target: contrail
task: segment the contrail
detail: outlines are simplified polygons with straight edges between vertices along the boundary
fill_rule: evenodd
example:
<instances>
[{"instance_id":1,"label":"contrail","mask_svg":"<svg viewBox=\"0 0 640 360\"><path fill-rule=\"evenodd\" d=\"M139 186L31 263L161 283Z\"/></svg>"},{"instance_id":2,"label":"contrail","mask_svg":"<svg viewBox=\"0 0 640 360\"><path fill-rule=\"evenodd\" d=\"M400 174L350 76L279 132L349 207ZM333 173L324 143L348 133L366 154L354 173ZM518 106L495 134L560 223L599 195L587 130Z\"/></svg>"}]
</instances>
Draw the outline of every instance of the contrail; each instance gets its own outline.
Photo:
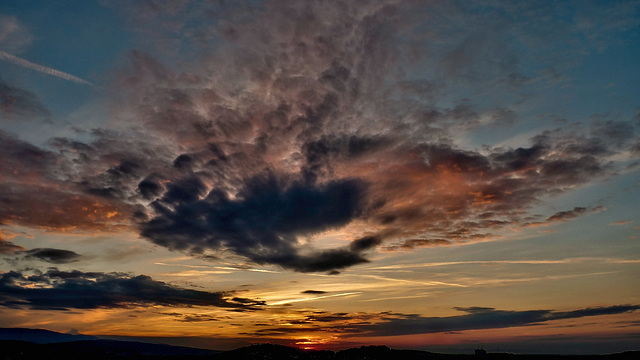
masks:
<instances>
[{"instance_id":1,"label":"contrail","mask_svg":"<svg viewBox=\"0 0 640 360\"><path fill-rule=\"evenodd\" d=\"M62 72L39 64L33 63L24 59L15 56L0 50L0 60L4 60L17 65L21 66L44 73L50 75L58 77L66 80L95 87L98 86L90 82L67 73Z\"/></svg>"},{"instance_id":2,"label":"contrail","mask_svg":"<svg viewBox=\"0 0 640 360\"><path fill-rule=\"evenodd\" d=\"M316 297L308 298L294 299L284 300L268 304L270 306L287 304L297 302L309 301L314 300L333 297L341 296L345 296L359 294L362 292L347 292L349 293L344 293L329 295L320 296Z\"/></svg>"}]
</instances>

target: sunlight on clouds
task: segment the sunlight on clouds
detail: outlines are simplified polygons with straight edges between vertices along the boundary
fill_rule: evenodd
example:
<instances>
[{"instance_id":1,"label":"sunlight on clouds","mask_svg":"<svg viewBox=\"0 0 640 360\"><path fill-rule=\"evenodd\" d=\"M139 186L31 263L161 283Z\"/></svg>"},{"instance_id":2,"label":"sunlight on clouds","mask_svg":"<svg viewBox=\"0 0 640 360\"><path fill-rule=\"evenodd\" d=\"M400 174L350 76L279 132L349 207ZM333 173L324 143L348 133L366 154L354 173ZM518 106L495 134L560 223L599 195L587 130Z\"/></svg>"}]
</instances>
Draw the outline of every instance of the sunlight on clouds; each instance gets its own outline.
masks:
<instances>
[{"instance_id":1,"label":"sunlight on clouds","mask_svg":"<svg viewBox=\"0 0 640 360\"><path fill-rule=\"evenodd\" d=\"M185 270L187 271L157 273L158 275L168 277L188 277L199 278L208 275L214 275L229 274L229 271L215 270Z\"/></svg>"},{"instance_id":2,"label":"sunlight on clouds","mask_svg":"<svg viewBox=\"0 0 640 360\"><path fill-rule=\"evenodd\" d=\"M294 303L299 302L311 301L321 299L336 297L348 296L361 294L361 292L352 292L348 293L344 293L328 295L306 298L290 299L282 300L270 303L268 304L272 306Z\"/></svg>"},{"instance_id":3,"label":"sunlight on clouds","mask_svg":"<svg viewBox=\"0 0 640 360\"><path fill-rule=\"evenodd\" d=\"M79 1L72 15L50 5L0 4L0 169L0 217L0 325L125 336L205 336L208 346L270 341L317 349L352 344L385 344L401 347L472 346L493 341L517 343L574 336L594 339L606 332L621 339L638 331L638 163L640 127L637 101L628 95L637 90L637 45L640 3L633 1L588 2L513 1L472 2L350 1L113 2ZM78 37L70 17L78 13L94 25ZM44 68L62 56L66 69Z\"/></svg>"},{"instance_id":4,"label":"sunlight on clouds","mask_svg":"<svg viewBox=\"0 0 640 360\"><path fill-rule=\"evenodd\" d=\"M467 285L460 284L454 283L449 283L437 281L427 281L429 282L411 280L403 279L392 278L374 275L359 275L362 277L370 278L378 280L382 280L384 282L397 282L413 284L425 286L440 286L463 287L467 287Z\"/></svg>"},{"instance_id":5,"label":"sunlight on clouds","mask_svg":"<svg viewBox=\"0 0 640 360\"><path fill-rule=\"evenodd\" d=\"M240 268L224 266L223 267L217 266L213 268L224 270L243 271L259 272L268 273L279 273L281 272L263 269L251 268Z\"/></svg>"},{"instance_id":6,"label":"sunlight on clouds","mask_svg":"<svg viewBox=\"0 0 640 360\"><path fill-rule=\"evenodd\" d=\"M638 263L640 260L630 259L602 258L596 258L582 257L580 258L568 258L557 260L488 260L466 261L436 262L413 264L401 264L384 266L372 267L369 269L374 270L385 270L404 269L445 266L473 264L483 265L522 264L540 265L561 264L565 264L588 263L592 262L597 263Z\"/></svg>"}]
</instances>

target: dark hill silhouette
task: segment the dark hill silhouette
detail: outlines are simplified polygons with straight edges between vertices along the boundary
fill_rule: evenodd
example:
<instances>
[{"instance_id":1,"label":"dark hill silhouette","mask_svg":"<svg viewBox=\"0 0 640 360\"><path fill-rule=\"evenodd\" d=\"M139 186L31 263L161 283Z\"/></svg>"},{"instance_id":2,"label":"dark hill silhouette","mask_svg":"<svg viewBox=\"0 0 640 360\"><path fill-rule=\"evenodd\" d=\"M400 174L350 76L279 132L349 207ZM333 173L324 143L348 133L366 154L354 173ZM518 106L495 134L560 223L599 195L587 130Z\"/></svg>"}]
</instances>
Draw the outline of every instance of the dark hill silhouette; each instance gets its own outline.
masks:
<instances>
[{"instance_id":1,"label":"dark hill silhouette","mask_svg":"<svg viewBox=\"0 0 640 360\"><path fill-rule=\"evenodd\" d=\"M359 360L363 359L372 360L402 360L406 359L410 360L429 359L433 359L440 354L436 354L424 351L414 350L398 350L392 349L386 346L361 346L363 347L343 350L337 352L335 358L337 360Z\"/></svg>"},{"instance_id":2,"label":"dark hill silhouette","mask_svg":"<svg viewBox=\"0 0 640 360\"><path fill-rule=\"evenodd\" d=\"M42 344L38 344L22 341L0 340L0 360L10 359L29 360L43 359L52 360L72 360L76 359L105 360L130 359L162 359L183 360L213 359L216 351L157 344L125 341L105 340L89 340Z\"/></svg>"},{"instance_id":3,"label":"dark hill silhouette","mask_svg":"<svg viewBox=\"0 0 640 360\"><path fill-rule=\"evenodd\" d=\"M63 334L44 330L22 329L0 329L0 360L34 360L38 359L57 360L72 360L76 359L105 360L132 359L155 360L308 360L446 360L462 359L469 360L481 358L470 354L466 355L458 355L440 354L417 350L397 350L384 346L365 346L343 350L337 352L327 351L304 350L281 345L267 344L258 344L223 352L185 347L140 342L134 341L102 340L92 336ZM640 351L627 351L622 353L606 355L521 355L505 353L486 353L482 358L493 360L532 360L536 359L549 360L633 360L640 358ZM21 340L5 340L8 338L32 338L42 343L38 343ZM66 341L85 337L92 338L89 340Z\"/></svg>"},{"instance_id":4,"label":"dark hill silhouette","mask_svg":"<svg viewBox=\"0 0 640 360\"><path fill-rule=\"evenodd\" d=\"M409 360L434 359L437 354L416 350L395 350L385 346L365 346L358 348L353 348L339 351L335 353L331 351L305 350L280 345L266 344L257 344L225 352L214 358L217 360L324 360Z\"/></svg>"},{"instance_id":5,"label":"dark hill silhouette","mask_svg":"<svg viewBox=\"0 0 640 360\"><path fill-rule=\"evenodd\" d=\"M97 340L97 337L86 335L81 335L65 334L47 330L40 329L18 328L0 328L0 340L8 340L25 341L33 343L42 344L86 340Z\"/></svg>"},{"instance_id":6,"label":"dark hill silhouette","mask_svg":"<svg viewBox=\"0 0 640 360\"><path fill-rule=\"evenodd\" d=\"M129 341L105 340L89 340L51 344L45 344L41 346L49 355L58 354L67 355L71 354L80 355L86 355L88 360L90 355L98 353L110 356L116 355L121 357L158 356L183 356L187 355L210 356L216 354L216 351L201 349L183 347L179 347L163 344L157 344Z\"/></svg>"},{"instance_id":7,"label":"dark hill silhouette","mask_svg":"<svg viewBox=\"0 0 640 360\"><path fill-rule=\"evenodd\" d=\"M289 347L281 345L267 344L257 344L240 348L222 353L215 357L216 360L302 360L335 360L335 353L331 351L322 351L304 350L297 348Z\"/></svg>"},{"instance_id":8,"label":"dark hill silhouette","mask_svg":"<svg viewBox=\"0 0 640 360\"><path fill-rule=\"evenodd\" d=\"M25 351L39 345L37 345L29 342L13 340L0 340L0 359L4 360L7 359L24 359L23 355Z\"/></svg>"},{"instance_id":9,"label":"dark hill silhouette","mask_svg":"<svg viewBox=\"0 0 640 360\"><path fill-rule=\"evenodd\" d=\"M298 349L281 345L267 344L257 344L252 346L243 347L223 353L218 356L218 359L223 360L263 360L280 359L284 360L295 359L299 359L301 351Z\"/></svg>"}]
</instances>

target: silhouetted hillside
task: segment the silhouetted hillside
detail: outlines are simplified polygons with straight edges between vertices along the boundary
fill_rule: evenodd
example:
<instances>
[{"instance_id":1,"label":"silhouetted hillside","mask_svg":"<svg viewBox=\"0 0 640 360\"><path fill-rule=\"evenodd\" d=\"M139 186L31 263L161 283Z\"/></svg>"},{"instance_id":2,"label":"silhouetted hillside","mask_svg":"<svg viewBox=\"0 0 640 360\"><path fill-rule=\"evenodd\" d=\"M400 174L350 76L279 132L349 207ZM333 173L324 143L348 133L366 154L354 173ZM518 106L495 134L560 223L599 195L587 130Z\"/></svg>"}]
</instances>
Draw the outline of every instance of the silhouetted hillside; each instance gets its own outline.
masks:
<instances>
[{"instance_id":1,"label":"silhouetted hillside","mask_svg":"<svg viewBox=\"0 0 640 360\"><path fill-rule=\"evenodd\" d=\"M369 346L338 351L337 353L330 351L304 350L280 345L266 344L258 344L225 352L215 357L216 360L416 360L433 358L435 354L423 351L413 350L394 350L384 346Z\"/></svg>"},{"instance_id":2,"label":"silhouetted hillside","mask_svg":"<svg viewBox=\"0 0 640 360\"><path fill-rule=\"evenodd\" d=\"M336 360L361 360L365 359L370 360L396 360L405 359L410 360L429 359L433 359L437 354L424 351L414 350L395 350L385 346L365 346L358 348L354 348L338 351L335 357Z\"/></svg>"},{"instance_id":3,"label":"silhouetted hillside","mask_svg":"<svg viewBox=\"0 0 640 360\"><path fill-rule=\"evenodd\" d=\"M42 344L38 344L22 341L0 340L0 360L34 360L38 359L57 360L83 360L87 359L94 360L139 359L171 359L175 360L182 359L211 359L217 352L209 350L179 347L161 344L154 344L124 341L106 340L91 340Z\"/></svg>"},{"instance_id":4,"label":"silhouetted hillside","mask_svg":"<svg viewBox=\"0 0 640 360\"><path fill-rule=\"evenodd\" d=\"M22 354L26 351L34 346L39 346L32 343L23 341L5 340L0 340L0 360L11 359L22 359Z\"/></svg>"},{"instance_id":5,"label":"silhouetted hillside","mask_svg":"<svg viewBox=\"0 0 640 360\"><path fill-rule=\"evenodd\" d=\"M107 360L130 359L157 360L309 360L449 360L457 359L473 360L482 358L488 360L608 360L634 360L640 358L640 351L629 351L622 353L607 355L522 355L502 353L489 353L484 356L440 354L417 350L397 350L384 346L365 346L343 350L336 352L307 350L272 344L261 344L248 346L225 352L132 341L102 340L89 336L62 334L44 330L20 329L0 329L0 336L7 338L32 338L45 343L38 343L19 340L0 340L0 360L81 360ZM64 341L76 337L87 337L95 340ZM52 342L57 339L61 342Z\"/></svg>"},{"instance_id":6,"label":"silhouetted hillside","mask_svg":"<svg viewBox=\"0 0 640 360\"><path fill-rule=\"evenodd\" d=\"M216 360L273 360L277 359L288 360L300 360L307 359L306 354L309 353L297 348L294 348L281 345L267 344L257 344L225 352L216 356ZM326 352L331 355L326 359L333 359L333 352Z\"/></svg>"},{"instance_id":7,"label":"silhouetted hillside","mask_svg":"<svg viewBox=\"0 0 640 360\"><path fill-rule=\"evenodd\" d=\"M40 344L64 342L84 340L97 340L97 337L86 335L78 335L66 334L40 329L16 328L0 328L0 340L8 340L25 341Z\"/></svg>"},{"instance_id":8,"label":"silhouetted hillside","mask_svg":"<svg viewBox=\"0 0 640 360\"><path fill-rule=\"evenodd\" d=\"M55 354L68 355L72 354L79 355L86 355L87 360L91 356L98 354L102 354L107 356L126 357L138 357L142 356L146 357L157 356L183 356L190 355L205 356L203 355L211 356L217 352L208 350L174 346L162 344L156 344L128 341L106 340L90 340L88 341L81 341L42 345L43 349L50 355L57 355Z\"/></svg>"}]
</instances>

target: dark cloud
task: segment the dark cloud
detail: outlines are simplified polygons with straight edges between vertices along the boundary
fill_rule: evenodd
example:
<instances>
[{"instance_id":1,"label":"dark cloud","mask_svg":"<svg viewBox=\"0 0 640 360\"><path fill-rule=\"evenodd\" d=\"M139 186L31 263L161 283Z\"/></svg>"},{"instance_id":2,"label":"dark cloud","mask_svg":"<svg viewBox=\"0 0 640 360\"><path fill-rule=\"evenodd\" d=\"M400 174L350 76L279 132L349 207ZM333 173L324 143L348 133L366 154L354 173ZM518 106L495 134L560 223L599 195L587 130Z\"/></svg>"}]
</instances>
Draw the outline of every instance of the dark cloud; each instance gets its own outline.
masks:
<instances>
[{"instance_id":1,"label":"dark cloud","mask_svg":"<svg viewBox=\"0 0 640 360\"><path fill-rule=\"evenodd\" d=\"M386 147L391 145L391 139L387 139L380 137L362 137L354 135L348 136L324 135L319 139L303 144L301 152L305 155L307 164L302 170L307 179L314 181L317 177L322 175L327 176L333 172L333 164L351 160L363 156L372 155Z\"/></svg>"},{"instance_id":2,"label":"dark cloud","mask_svg":"<svg viewBox=\"0 0 640 360\"><path fill-rule=\"evenodd\" d=\"M592 213L597 212L603 209L603 208L599 206L591 208L579 207L575 207L571 210L563 211L558 212L548 217L547 217L545 221L530 222L521 224L524 226L536 227L537 226L547 226L552 224L556 222L563 222L571 220L584 215L588 213Z\"/></svg>"},{"instance_id":3,"label":"dark cloud","mask_svg":"<svg viewBox=\"0 0 640 360\"><path fill-rule=\"evenodd\" d=\"M337 269L343 269L355 265L370 262L360 254L348 250L338 249L331 250L319 250L312 254L306 255L289 255L287 259L281 260L282 253L278 256L277 260L283 262L273 262L284 267L303 272L327 272L331 273Z\"/></svg>"},{"instance_id":4,"label":"dark cloud","mask_svg":"<svg viewBox=\"0 0 640 360\"><path fill-rule=\"evenodd\" d=\"M186 322L200 322L219 321L223 318L206 314L187 314L172 312L174 313L161 313L161 314L170 316L175 318L175 321ZM224 317L224 319L229 319L228 317Z\"/></svg>"},{"instance_id":5,"label":"dark cloud","mask_svg":"<svg viewBox=\"0 0 640 360\"><path fill-rule=\"evenodd\" d=\"M444 239L408 239L410 240L405 240L399 243L391 244L383 248L386 250L409 250L420 247L448 246L452 244L452 242L448 240Z\"/></svg>"},{"instance_id":6,"label":"dark cloud","mask_svg":"<svg viewBox=\"0 0 640 360\"><path fill-rule=\"evenodd\" d=\"M572 210L559 212L547 218L547 221L564 221L572 219L577 217L582 214L586 212L587 209L583 207L576 207Z\"/></svg>"},{"instance_id":7,"label":"dark cloud","mask_svg":"<svg viewBox=\"0 0 640 360\"><path fill-rule=\"evenodd\" d=\"M14 254L18 252L26 250L24 248L0 237L0 255L5 255Z\"/></svg>"},{"instance_id":8,"label":"dark cloud","mask_svg":"<svg viewBox=\"0 0 640 360\"><path fill-rule=\"evenodd\" d=\"M0 222L50 229L135 229L155 244L197 256L210 256L207 252L228 251L258 264L273 264L297 271L325 271L332 273L368 261L363 253L374 249L407 250L425 246L446 246L491 239L502 229L533 225L530 210L544 198L569 191L618 171L611 158L638 148L637 130L626 121L601 113L580 125L564 123L563 128L543 131L518 147L461 146L460 136L471 137L473 131L521 123L523 103L567 79L564 70L582 58L554 48L546 39L554 37L587 52L599 47L586 33L591 25L577 29L553 15L562 4L535 5L498 3L489 12L475 4L446 3L435 6L414 2L361 1L354 7L349 1L319 2L270 1L168 5L135 4L114 6L125 15L144 14L131 20L143 40L126 56L112 85L113 117L125 119L116 129L87 129L82 139L53 138L45 150L0 132L0 167L18 170L0 175ZM350 237L342 248L318 250L310 243L316 234L340 228ZM578 208L546 217L548 223L586 214ZM551 22L545 31L532 25L542 14ZM551 58L548 63L532 66L528 61ZM486 103L486 94L495 94L498 101ZM605 31L620 34L627 30L610 28ZM189 60L171 58L188 54ZM25 100L28 95L10 90Z\"/></svg>"},{"instance_id":9,"label":"dark cloud","mask_svg":"<svg viewBox=\"0 0 640 360\"><path fill-rule=\"evenodd\" d=\"M58 162L62 162L66 165L64 174L67 186L72 186L79 191L120 203L124 206L130 206L138 202L141 196L150 198L161 189L153 188L153 184L160 182L167 176L173 175L171 164L173 154L167 150L165 144L159 139L151 137L139 129L129 129L125 132L103 129L94 129L90 131L91 141L86 143L66 138L54 138L48 144L57 151Z\"/></svg>"},{"instance_id":10,"label":"dark cloud","mask_svg":"<svg viewBox=\"0 0 640 360\"><path fill-rule=\"evenodd\" d=\"M0 76L0 113L3 119L12 120L29 120L35 118L49 117L50 113L40 101L36 95L30 92L11 85L6 82Z\"/></svg>"},{"instance_id":11,"label":"dark cloud","mask_svg":"<svg viewBox=\"0 0 640 360\"><path fill-rule=\"evenodd\" d=\"M160 195L162 190L161 185L151 179L145 179L138 184L138 190L142 195L146 199L152 199Z\"/></svg>"},{"instance_id":12,"label":"dark cloud","mask_svg":"<svg viewBox=\"0 0 640 360\"><path fill-rule=\"evenodd\" d=\"M208 249L216 250L231 249L237 254L246 257L259 264L275 264L298 271L327 271L343 268L368 261L356 251L338 249L318 251L308 254L299 253L297 236L309 235L346 224L362 213L364 184L355 180L334 181L320 186L297 182L289 183L269 174L248 180L235 199L231 199L223 192L213 189L207 193L205 184L197 177L184 178L169 185L163 198L153 204L158 215L142 225L142 235L159 245L172 249L200 253Z\"/></svg>"},{"instance_id":13,"label":"dark cloud","mask_svg":"<svg viewBox=\"0 0 640 360\"><path fill-rule=\"evenodd\" d=\"M220 319L210 315L195 314L193 315L187 315L185 316L181 319L178 321L185 322L201 322L216 321L220 321Z\"/></svg>"},{"instance_id":14,"label":"dark cloud","mask_svg":"<svg viewBox=\"0 0 640 360\"><path fill-rule=\"evenodd\" d=\"M617 306L587 308L564 312L555 312L549 315L548 319L552 320L574 318L585 317L590 316L609 315L625 313L632 312L640 309L640 306L636 305L615 305Z\"/></svg>"},{"instance_id":15,"label":"dark cloud","mask_svg":"<svg viewBox=\"0 0 640 360\"><path fill-rule=\"evenodd\" d=\"M601 315L622 314L640 309L638 305L627 305L576 310L568 313L544 310L508 311L482 307L456 308L460 311L466 312L468 314L448 317L400 317L371 327L371 335L401 335L438 332L504 328L534 325L553 320Z\"/></svg>"},{"instance_id":16,"label":"dark cloud","mask_svg":"<svg viewBox=\"0 0 640 360\"><path fill-rule=\"evenodd\" d=\"M200 178L194 176L192 177L182 178L168 185L167 190L164 195L162 202L170 205L174 205L178 206L182 204L191 203L195 202L205 195L206 190L206 186Z\"/></svg>"},{"instance_id":17,"label":"dark cloud","mask_svg":"<svg viewBox=\"0 0 640 360\"><path fill-rule=\"evenodd\" d=\"M320 295L328 293L326 291L312 290L306 290L300 293L305 294Z\"/></svg>"},{"instance_id":18,"label":"dark cloud","mask_svg":"<svg viewBox=\"0 0 640 360\"><path fill-rule=\"evenodd\" d=\"M0 130L0 164L3 169L11 169L11 171L3 171L0 178L3 182L25 178L30 178L34 180L50 176L52 177L56 173L54 168L59 159L57 155L49 151L44 150L29 143L21 140L12 135Z\"/></svg>"},{"instance_id":19,"label":"dark cloud","mask_svg":"<svg viewBox=\"0 0 640 360\"><path fill-rule=\"evenodd\" d=\"M35 249L24 251L25 258L30 259L36 259L47 262L55 264L65 264L77 261L81 258L81 255L76 253L72 251L59 249L47 248L35 248Z\"/></svg>"},{"instance_id":20,"label":"dark cloud","mask_svg":"<svg viewBox=\"0 0 640 360\"><path fill-rule=\"evenodd\" d=\"M210 292L178 288L143 275L135 276L119 273L64 271L51 269L45 273L29 275L14 271L3 273L0 277L0 306L11 308L22 308L60 310L75 309L120 308L157 305L166 306L214 306L232 309L251 310L258 310L265 302L255 300L233 297L233 292Z\"/></svg>"},{"instance_id":21,"label":"dark cloud","mask_svg":"<svg viewBox=\"0 0 640 360\"><path fill-rule=\"evenodd\" d=\"M514 311L498 310L488 307L456 307L455 309L466 314L446 317L424 317L419 315L387 312L373 313L342 313L314 312L306 313L298 320L286 319L287 323L295 323L301 325L296 327L281 326L277 324L267 328L261 328L249 334L256 336L280 336L294 333L319 331L340 333L346 336L360 336L365 333L369 336L393 336L460 331L505 328L537 325L556 320L581 318L592 316L622 314L640 310L640 305L614 305L561 312L549 310L534 310Z\"/></svg>"},{"instance_id":22,"label":"dark cloud","mask_svg":"<svg viewBox=\"0 0 640 360\"><path fill-rule=\"evenodd\" d=\"M368 236L352 241L350 245L350 249L355 252L363 251L368 250L377 246L381 244L382 240L379 238L372 236Z\"/></svg>"},{"instance_id":23,"label":"dark cloud","mask_svg":"<svg viewBox=\"0 0 640 360\"><path fill-rule=\"evenodd\" d=\"M186 170L191 169L194 160L190 155L186 154L182 154L175 159L173 163L173 166L181 170Z\"/></svg>"}]
</instances>

